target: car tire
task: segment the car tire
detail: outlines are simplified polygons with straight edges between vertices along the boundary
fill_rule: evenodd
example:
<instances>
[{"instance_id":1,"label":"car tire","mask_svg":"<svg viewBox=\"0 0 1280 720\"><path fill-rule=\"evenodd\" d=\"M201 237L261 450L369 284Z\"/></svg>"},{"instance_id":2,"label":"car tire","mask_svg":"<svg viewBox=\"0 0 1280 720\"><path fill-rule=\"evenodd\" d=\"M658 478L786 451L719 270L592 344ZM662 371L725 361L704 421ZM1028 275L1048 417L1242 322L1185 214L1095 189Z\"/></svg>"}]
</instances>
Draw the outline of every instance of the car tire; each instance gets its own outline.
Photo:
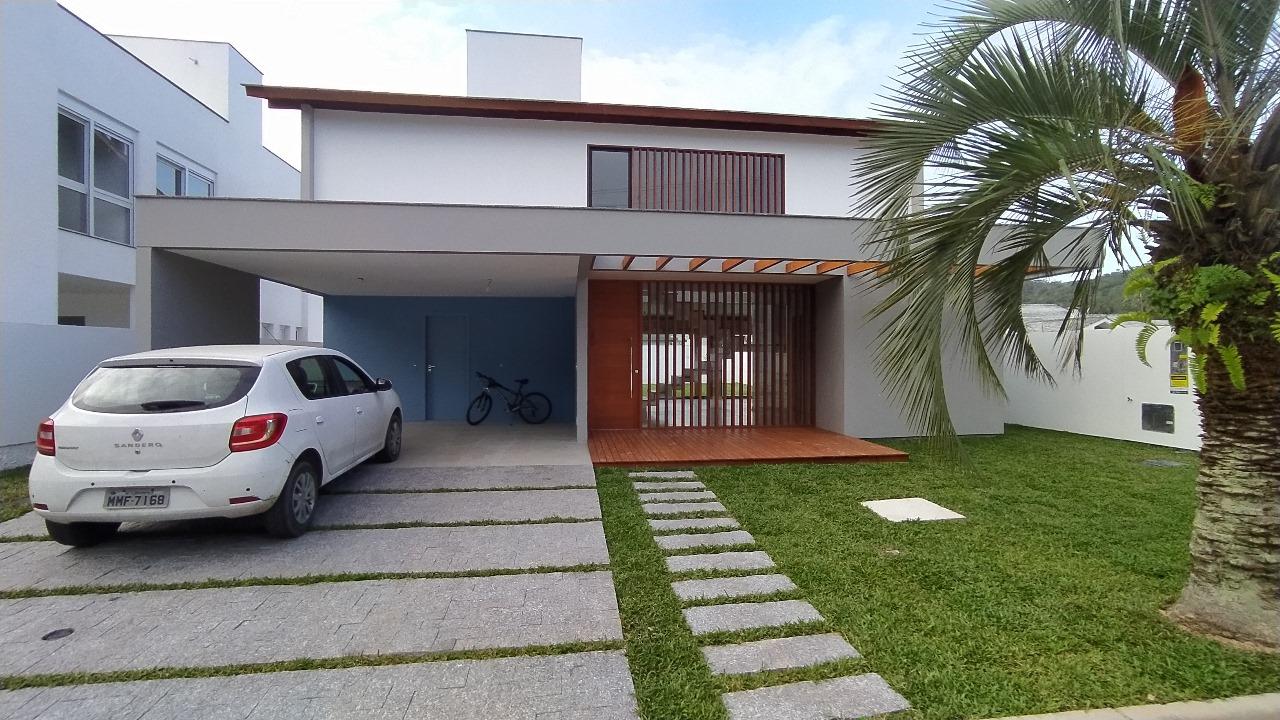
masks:
<instances>
[{"instance_id":1,"label":"car tire","mask_svg":"<svg viewBox=\"0 0 1280 720\"><path fill-rule=\"evenodd\" d=\"M375 461L382 463L389 463L394 462L401 456L403 424L400 414L396 412L392 417L387 428L382 449L376 454Z\"/></svg>"},{"instance_id":2,"label":"car tire","mask_svg":"<svg viewBox=\"0 0 1280 720\"><path fill-rule=\"evenodd\" d=\"M71 523L57 523L46 520L46 528L49 535L54 541L64 545L76 547L87 547L95 545L111 538L118 530L120 523L75 522Z\"/></svg>"},{"instance_id":3,"label":"car tire","mask_svg":"<svg viewBox=\"0 0 1280 720\"><path fill-rule=\"evenodd\" d=\"M320 487L319 472L310 460L299 460L293 467L275 503L265 514L264 518L266 530L270 535L281 538L295 538L307 533L313 520L319 496Z\"/></svg>"}]
</instances>

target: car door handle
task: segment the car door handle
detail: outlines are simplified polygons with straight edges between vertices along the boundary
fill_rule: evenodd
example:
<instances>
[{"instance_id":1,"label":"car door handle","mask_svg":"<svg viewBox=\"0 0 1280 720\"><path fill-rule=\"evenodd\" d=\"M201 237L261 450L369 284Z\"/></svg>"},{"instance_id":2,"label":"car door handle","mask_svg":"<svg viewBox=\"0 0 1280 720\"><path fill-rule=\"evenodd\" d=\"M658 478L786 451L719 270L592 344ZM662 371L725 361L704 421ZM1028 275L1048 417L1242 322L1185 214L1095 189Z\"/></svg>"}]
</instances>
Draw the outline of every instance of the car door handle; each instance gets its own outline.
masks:
<instances>
[{"instance_id":1,"label":"car door handle","mask_svg":"<svg viewBox=\"0 0 1280 720\"><path fill-rule=\"evenodd\" d=\"M324 424L324 420L323 416L317 416L315 420L315 423L319 425Z\"/></svg>"},{"instance_id":2,"label":"car door handle","mask_svg":"<svg viewBox=\"0 0 1280 720\"><path fill-rule=\"evenodd\" d=\"M355 410L356 414L360 415L364 414L364 410L362 408L358 407Z\"/></svg>"}]
</instances>

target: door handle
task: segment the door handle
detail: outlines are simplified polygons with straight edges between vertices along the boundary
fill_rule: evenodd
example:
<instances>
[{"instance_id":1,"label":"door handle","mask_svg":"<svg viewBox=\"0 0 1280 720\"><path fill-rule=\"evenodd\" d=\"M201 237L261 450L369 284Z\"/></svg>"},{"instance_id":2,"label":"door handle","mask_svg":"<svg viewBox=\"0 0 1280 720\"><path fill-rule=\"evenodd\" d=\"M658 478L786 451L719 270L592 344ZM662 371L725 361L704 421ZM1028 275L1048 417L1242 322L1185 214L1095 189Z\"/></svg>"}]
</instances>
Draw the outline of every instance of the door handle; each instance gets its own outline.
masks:
<instances>
[{"instance_id":1,"label":"door handle","mask_svg":"<svg viewBox=\"0 0 1280 720\"><path fill-rule=\"evenodd\" d=\"M362 408L358 407L355 410L356 414L360 415L364 414L364 412Z\"/></svg>"},{"instance_id":2,"label":"door handle","mask_svg":"<svg viewBox=\"0 0 1280 720\"><path fill-rule=\"evenodd\" d=\"M437 366L433 364L430 364L426 365L426 371L429 373L433 371L436 367Z\"/></svg>"},{"instance_id":3,"label":"door handle","mask_svg":"<svg viewBox=\"0 0 1280 720\"><path fill-rule=\"evenodd\" d=\"M315 423L319 425L324 424L324 420L323 416L317 416L315 420Z\"/></svg>"}]
</instances>

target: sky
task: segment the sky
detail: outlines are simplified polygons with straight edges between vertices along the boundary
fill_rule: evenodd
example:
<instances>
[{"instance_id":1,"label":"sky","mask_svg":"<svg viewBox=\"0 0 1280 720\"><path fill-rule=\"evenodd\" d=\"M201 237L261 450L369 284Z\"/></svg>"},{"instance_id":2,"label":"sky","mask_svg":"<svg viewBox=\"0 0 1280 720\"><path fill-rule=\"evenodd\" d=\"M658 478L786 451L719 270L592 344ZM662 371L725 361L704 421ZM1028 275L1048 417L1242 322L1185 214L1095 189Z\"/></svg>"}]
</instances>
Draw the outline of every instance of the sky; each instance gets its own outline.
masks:
<instances>
[{"instance_id":1,"label":"sky","mask_svg":"<svg viewBox=\"0 0 1280 720\"><path fill-rule=\"evenodd\" d=\"M263 72L266 84L465 95L465 29L476 29L578 36L584 38L583 99L590 101L866 117L908 48L919 42L923 23L937 20L941 9L934 0L783 0L776 2L712 0L618 0L462 2L406 0L61 0L62 4L104 33L229 42ZM269 109L264 120L264 145L297 166L300 154L298 113Z\"/></svg>"}]
</instances>

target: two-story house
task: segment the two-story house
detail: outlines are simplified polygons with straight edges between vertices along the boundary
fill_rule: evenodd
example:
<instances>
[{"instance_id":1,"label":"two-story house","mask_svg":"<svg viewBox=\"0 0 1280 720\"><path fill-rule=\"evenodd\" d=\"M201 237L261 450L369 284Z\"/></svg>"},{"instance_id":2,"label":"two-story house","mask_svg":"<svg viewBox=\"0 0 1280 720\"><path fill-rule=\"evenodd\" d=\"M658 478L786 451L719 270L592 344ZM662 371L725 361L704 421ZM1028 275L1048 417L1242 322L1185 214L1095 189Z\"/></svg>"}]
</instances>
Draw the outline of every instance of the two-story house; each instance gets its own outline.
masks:
<instances>
[{"instance_id":1,"label":"two-story house","mask_svg":"<svg viewBox=\"0 0 1280 720\"><path fill-rule=\"evenodd\" d=\"M51 0L0 2L0 469L28 463L34 455L33 434L37 423L60 405L83 376L101 359L137 349L138 341L131 319L135 297L137 199L145 194L184 197L299 197L299 171L262 147L262 101L244 95L242 84L261 82L262 74L229 44L104 35ZM292 341L319 341L320 299L289 288L263 284L263 316L254 315L255 343L263 321Z\"/></svg>"},{"instance_id":2,"label":"two-story house","mask_svg":"<svg viewBox=\"0 0 1280 720\"><path fill-rule=\"evenodd\" d=\"M266 277L325 296L325 344L350 353L399 388L408 421L460 420L479 386L476 370L506 381L524 377L553 400L553 419L576 424L581 439L623 429L813 427L864 438L914 435L885 391L872 361L879 323L866 317L878 297L867 288L881 260L868 245L870 222L850 217L851 163L878 125L869 120L595 103L581 101L581 39L469 32L467 97L250 85L248 94L302 113L302 201L145 198L139 225L139 279L149 298L135 307L152 346L253 340L253 282ZM1001 433L1003 409L958 365L949 371L948 391L960 433ZM206 295L219 298L196 315L184 309Z\"/></svg>"}]
</instances>

